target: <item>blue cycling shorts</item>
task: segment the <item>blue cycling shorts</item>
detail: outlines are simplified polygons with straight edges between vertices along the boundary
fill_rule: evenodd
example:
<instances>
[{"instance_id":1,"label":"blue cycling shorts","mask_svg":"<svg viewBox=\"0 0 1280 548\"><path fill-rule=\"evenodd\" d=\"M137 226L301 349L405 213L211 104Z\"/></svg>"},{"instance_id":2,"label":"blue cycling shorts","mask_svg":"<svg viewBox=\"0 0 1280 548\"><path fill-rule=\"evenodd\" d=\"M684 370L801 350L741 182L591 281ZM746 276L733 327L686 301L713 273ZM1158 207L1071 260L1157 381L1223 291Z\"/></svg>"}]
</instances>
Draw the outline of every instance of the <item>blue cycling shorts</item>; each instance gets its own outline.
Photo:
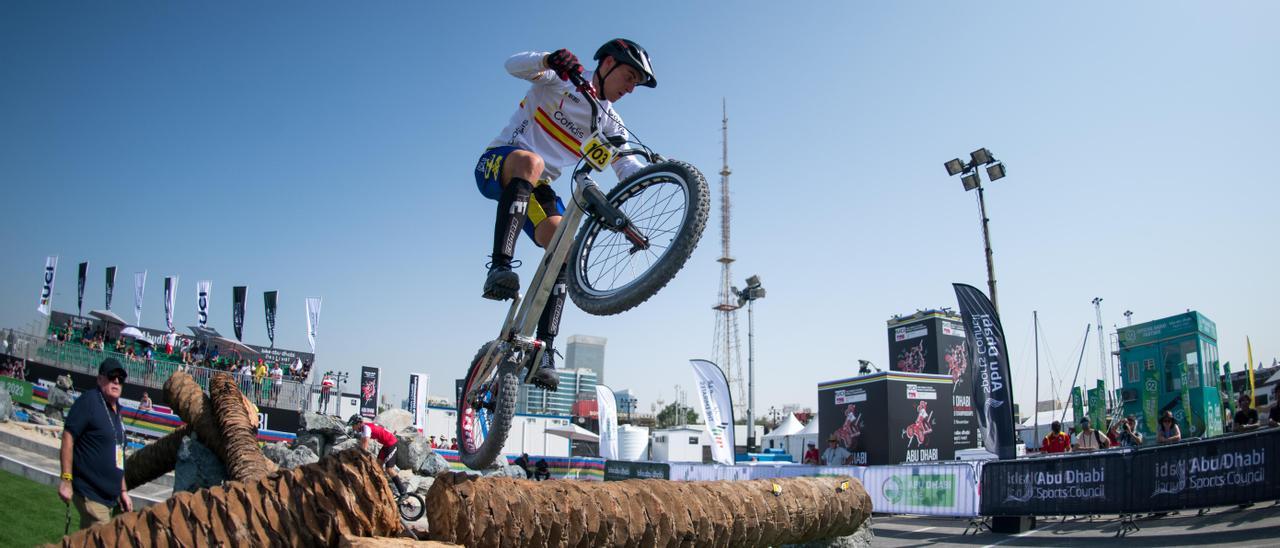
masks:
<instances>
[{"instance_id":1,"label":"blue cycling shorts","mask_svg":"<svg viewBox=\"0 0 1280 548\"><path fill-rule=\"evenodd\" d=\"M512 146L501 146L488 149L480 156L475 172L476 185L480 193L491 200L498 201L502 192L502 186L500 180L503 162L510 153L521 148ZM535 227L549 216L562 216L565 210L564 204L551 188L550 181L541 180L535 183L528 209L528 215L523 228L526 234L533 240Z\"/></svg>"}]
</instances>

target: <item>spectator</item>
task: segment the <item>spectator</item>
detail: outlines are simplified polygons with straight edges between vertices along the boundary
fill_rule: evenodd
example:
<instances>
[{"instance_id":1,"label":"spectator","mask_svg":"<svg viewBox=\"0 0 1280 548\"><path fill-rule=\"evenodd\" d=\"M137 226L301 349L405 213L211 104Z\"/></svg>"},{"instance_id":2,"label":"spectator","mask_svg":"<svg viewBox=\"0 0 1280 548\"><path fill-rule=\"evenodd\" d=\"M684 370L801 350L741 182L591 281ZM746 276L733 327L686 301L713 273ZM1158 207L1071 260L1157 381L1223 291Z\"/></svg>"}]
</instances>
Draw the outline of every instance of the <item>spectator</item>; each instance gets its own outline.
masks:
<instances>
[{"instance_id":1,"label":"spectator","mask_svg":"<svg viewBox=\"0 0 1280 548\"><path fill-rule=\"evenodd\" d=\"M1280 426L1280 383L1273 386L1272 406L1269 412L1269 416L1268 425L1273 427Z\"/></svg>"},{"instance_id":2,"label":"spectator","mask_svg":"<svg viewBox=\"0 0 1280 548\"><path fill-rule=\"evenodd\" d=\"M816 447L816 443L812 442L808 442L807 449L803 456L803 464L811 465L815 465L819 464L820 455Z\"/></svg>"},{"instance_id":3,"label":"spectator","mask_svg":"<svg viewBox=\"0 0 1280 548\"><path fill-rule=\"evenodd\" d=\"M529 458L527 453L523 453L514 460L513 464L523 470L527 479L532 478L532 473L529 467Z\"/></svg>"},{"instance_id":4,"label":"spectator","mask_svg":"<svg viewBox=\"0 0 1280 548\"><path fill-rule=\"evenodd\" d=\"M1251 400L1250 395L1242 393L1238 399L1238 410L1235 415L1233 423L1233 431L1240 432L1255 429L1259 427L1257 410L1251 408Z\"/></svg>"},{"instance_id":5,"label":"spectator","mask_svg":"<svg viewBox=\"0 0 1280 548\"><path fill-rule=\"evenodd\" d=\"M290 365L289 374L296 380L301 380L301 358L295 358L294 362Z\"/></svg>"},{"instance_id":6,"label":"spectator","mask_svg":"<svg viewBox=\"0 0 1280 548\"><path fill-rule=\"evenodd\" d=\"M1054 420L1051 425L1051 432L1044 437L1041 444L1041 451L1045 453L1061 453L1070 452L1071 448L1071 439L1070 435L1062 431L1062 422Z\"/></svg>"},{"instance_id":7,"label":"spectator","mask_svg":"<svg viewBox=\"0 0 1280 548\"><path fill-rule=\"evenodd\" d=\"M1082 420L1081 425L1081 432L1076 436L1075 445L1075 450L1086 451L1102 449L1108 447L1108 441L1104 435L1096 429L1092 429L1088 418Z\"/></svg>"},{"instance_id":8,"label":"spectator","mask_svg":"<svg viewBox=\"0 0 1280 548\"><path fill-rule=\"evenodd\" d=\"M1109 417L1104 422L1104 430L1106 434L1107 447L1119 447L1119 433L1118 431L1121 421L1117 421L1113 422Z\"/></svg>"},{"instance_id":9,"label":"spectator","mask_svg":"<svg viewBox=\"0 0 1280 548\"><path fill-rule=\"evenodd\" d=\"M336 381L331 371L326 371L321 382L321 389L319 403L323 413L327 413L327 408L331 394L336 385Z\"/></svg>"},{"instance_id":10,"label":"spectator","mask_svg":"<svg viewBox=\"0 0 1280 548\"><path fill-rule=\"evenodd\" d=\"M252 367L248 362L244 362L240 367L238 371L240 386L242 394L247 395L252 394L252 385L253 371ZM235 362L232 362L232 367L234 371Z\"/></svg>"},{"instance_id":11,"label":"spectator","mask_svg":"<svg viewBox=\"0 0 1280 548\"><path fill-rule=\"evenodd\" d=\"M534 479L538 481L550 480L551 476L549 470L549 465L545 459L539 459L536 464L536 470L534 474Z\"/></svg>"},{"instance_id":12,"label":"spectator","mask_svg":"<svg viewBox=\"0 0 1280 548\"><path fill-rule=\"evenodd\" d=\"M267 399L269 387L266 382L269 370L266 366L264 361L260 358L256 366L253 370L254 385L258 391L257 395L260 401Z\"/></svg>"},{"instance_id":13,"label":"spectator","mask_svg":"<svg viewBox=\"0 0 1280 548\"><path fill-rule=\"evenodd\" d=\"M1117 434L1115 440L1115 444L1122 447L1137 447L1142 445L1144 441L1142 434L1137 429L1135 415L1129 415L1125 419L1118 421Z\"/></svg>"},{"instance_id":14,"label":"spectator","mask_svg":"<svg viewBox=\"0 0 1280 548\"><path fill-rule=\"evenodd\" d=\"M273 367L270 372L271 388L270 395L272 402L275 402L278 398L283 380L284 372L278 362Z\"/></svg>"},{"instance_id":15,"label":"spectator","mask_svg":"<svg viewBox=\"0 0 1280 548\"><path fill-rule=\"evenodd\" d=\"M1162 444L1173 443L1181 441L1181 436L1180 429L1171 412L1169 411L1164 411L1159 421L1157 436L1157 443Z\"/></svg>"},{"instance_id":16,"label":"spectator","mask_svg":"<svg viewBox=\"0 0 1280 548\"><path fill-rule=\"evenodd\" d=\"M435 435L429 436L429 443L430 447L434 449L438 447L435 436L433 436Z\"/></svg>"},{"instance_id":17,"label":"spectator","mask_svg":"<svg viewBox=\"0 0 1280 548\"><path fill-rule=\"evenodd\" d=\"M148 392L144 391L143 395L139 403L139 407L138 408L140 412L146 412L152 410L153 404Z\"/></svg>"},{"instance_id":18,"label":"spectator","mask_svg":"<svg viewBox=\"0 0 1280 548\"><path fill-rule=\"evenodd\" d=\"M852 456L850 452L837 444L837 439L834 434L828 437L828 447L821 453L820 464L831 466L839 466L846 465Z\"/></svg>"},{"instance_id":19,"label":"spectator","mask_svg":"<svg viewBox=\"0 0 1280 548\"><path fill-rule=\"evenodd\" d=\"M80 516L79 528L83 529L110 520L112 507L132 512L132 502L127 492L123 472L125 435L118 402L127 372L117 359L107 358L100 363L97 379L97 386L82 393L69 410L62 438L60 453L61 472L58 494L63 501L74 505Z\"/></svg>"},{"instance_id":20,"label":"spectator","mask_svg":"<svg viewBox=\"0 0 1280 548\"><path fill-rule=\"evenodd\" d=\"M449 449L452 450L457 450L458 448L457 442L456 438L450 438L450 445Z\"/></svg>"}]
</instances>

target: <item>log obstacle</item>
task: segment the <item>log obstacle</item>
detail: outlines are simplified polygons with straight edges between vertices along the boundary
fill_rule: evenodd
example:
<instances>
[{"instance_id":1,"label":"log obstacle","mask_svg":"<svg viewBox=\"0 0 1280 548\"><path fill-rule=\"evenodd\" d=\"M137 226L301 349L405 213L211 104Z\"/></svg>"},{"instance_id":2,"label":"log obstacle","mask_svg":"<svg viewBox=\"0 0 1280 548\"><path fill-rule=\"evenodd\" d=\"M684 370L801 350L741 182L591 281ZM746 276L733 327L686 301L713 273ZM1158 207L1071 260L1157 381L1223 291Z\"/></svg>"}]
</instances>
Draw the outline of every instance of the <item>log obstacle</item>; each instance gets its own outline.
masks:
<instances>
[{"instance_id":1,"label":"log obstacle","mask_svg":"<svg viewBox=\"0 0 1280 548\"><path fill-rule=\"evenodd\" d=\"M813 477L735 481L679 482L659 480L632 480L600 483L567 480L538 482L502 477L479 477L458 473L438 475L426 498L431 539L470 546L536 547L551 546L713 546L717 547L772 546L809 542L854 534L872 511L871 499L860 482L848 477Z\"/></svg>"}]
</instances>

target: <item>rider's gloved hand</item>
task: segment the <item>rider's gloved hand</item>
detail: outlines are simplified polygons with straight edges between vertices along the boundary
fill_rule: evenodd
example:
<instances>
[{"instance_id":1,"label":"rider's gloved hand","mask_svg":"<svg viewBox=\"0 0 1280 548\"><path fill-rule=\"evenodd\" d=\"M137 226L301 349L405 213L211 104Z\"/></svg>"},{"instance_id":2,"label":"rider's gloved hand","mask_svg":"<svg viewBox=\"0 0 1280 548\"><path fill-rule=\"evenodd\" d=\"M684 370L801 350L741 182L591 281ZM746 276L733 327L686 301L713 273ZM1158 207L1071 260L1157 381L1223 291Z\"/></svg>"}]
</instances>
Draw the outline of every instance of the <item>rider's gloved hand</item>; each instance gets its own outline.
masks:
<instances>
[{"instance_id":1,"label":"rider's gloved hand","mask_svg":"<svg viewBox=\"0 0 1280 548\"><path fill-rule=\"evenodd\" d=\"M559 78L565 81L569 79L571 73L582 73L584 69L574 54L566 49L560 49L547 55L545 59L546 66L550 69L554 71Z\"/></svg>"}]
</instances>

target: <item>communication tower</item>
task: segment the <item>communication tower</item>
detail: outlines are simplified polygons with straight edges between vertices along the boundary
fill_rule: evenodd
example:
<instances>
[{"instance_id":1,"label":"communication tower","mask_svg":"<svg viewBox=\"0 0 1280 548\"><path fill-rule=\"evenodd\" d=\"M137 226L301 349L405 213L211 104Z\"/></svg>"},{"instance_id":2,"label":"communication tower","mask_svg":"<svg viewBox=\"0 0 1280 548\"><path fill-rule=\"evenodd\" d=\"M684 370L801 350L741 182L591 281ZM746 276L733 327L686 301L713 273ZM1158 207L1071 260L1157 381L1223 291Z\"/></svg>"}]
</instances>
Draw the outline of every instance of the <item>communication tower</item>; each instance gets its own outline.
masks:
<instances>
[{"instance_id":1,"label":"communication tower","mask_svg":"<svg viewBox=\"0 0 1280 548\"><path fill-rule=\"evenodd\" d=\"M735 420L745 417L748 400L746 383L747 378L743 375L737 312L740 307L737 296L732 290L732 264L734 260L730 254L730 226L731 212L729 186L730 169L727 160L727 109L722 99L722 122L723 166L721 172L721 234L722 254L717 261L721 263L721 277L717 303L713 308L716 312L715 332L713 342L713 362L719 366L725 374L729 384L733 402Z\"/></svg>"}]
</instances>

